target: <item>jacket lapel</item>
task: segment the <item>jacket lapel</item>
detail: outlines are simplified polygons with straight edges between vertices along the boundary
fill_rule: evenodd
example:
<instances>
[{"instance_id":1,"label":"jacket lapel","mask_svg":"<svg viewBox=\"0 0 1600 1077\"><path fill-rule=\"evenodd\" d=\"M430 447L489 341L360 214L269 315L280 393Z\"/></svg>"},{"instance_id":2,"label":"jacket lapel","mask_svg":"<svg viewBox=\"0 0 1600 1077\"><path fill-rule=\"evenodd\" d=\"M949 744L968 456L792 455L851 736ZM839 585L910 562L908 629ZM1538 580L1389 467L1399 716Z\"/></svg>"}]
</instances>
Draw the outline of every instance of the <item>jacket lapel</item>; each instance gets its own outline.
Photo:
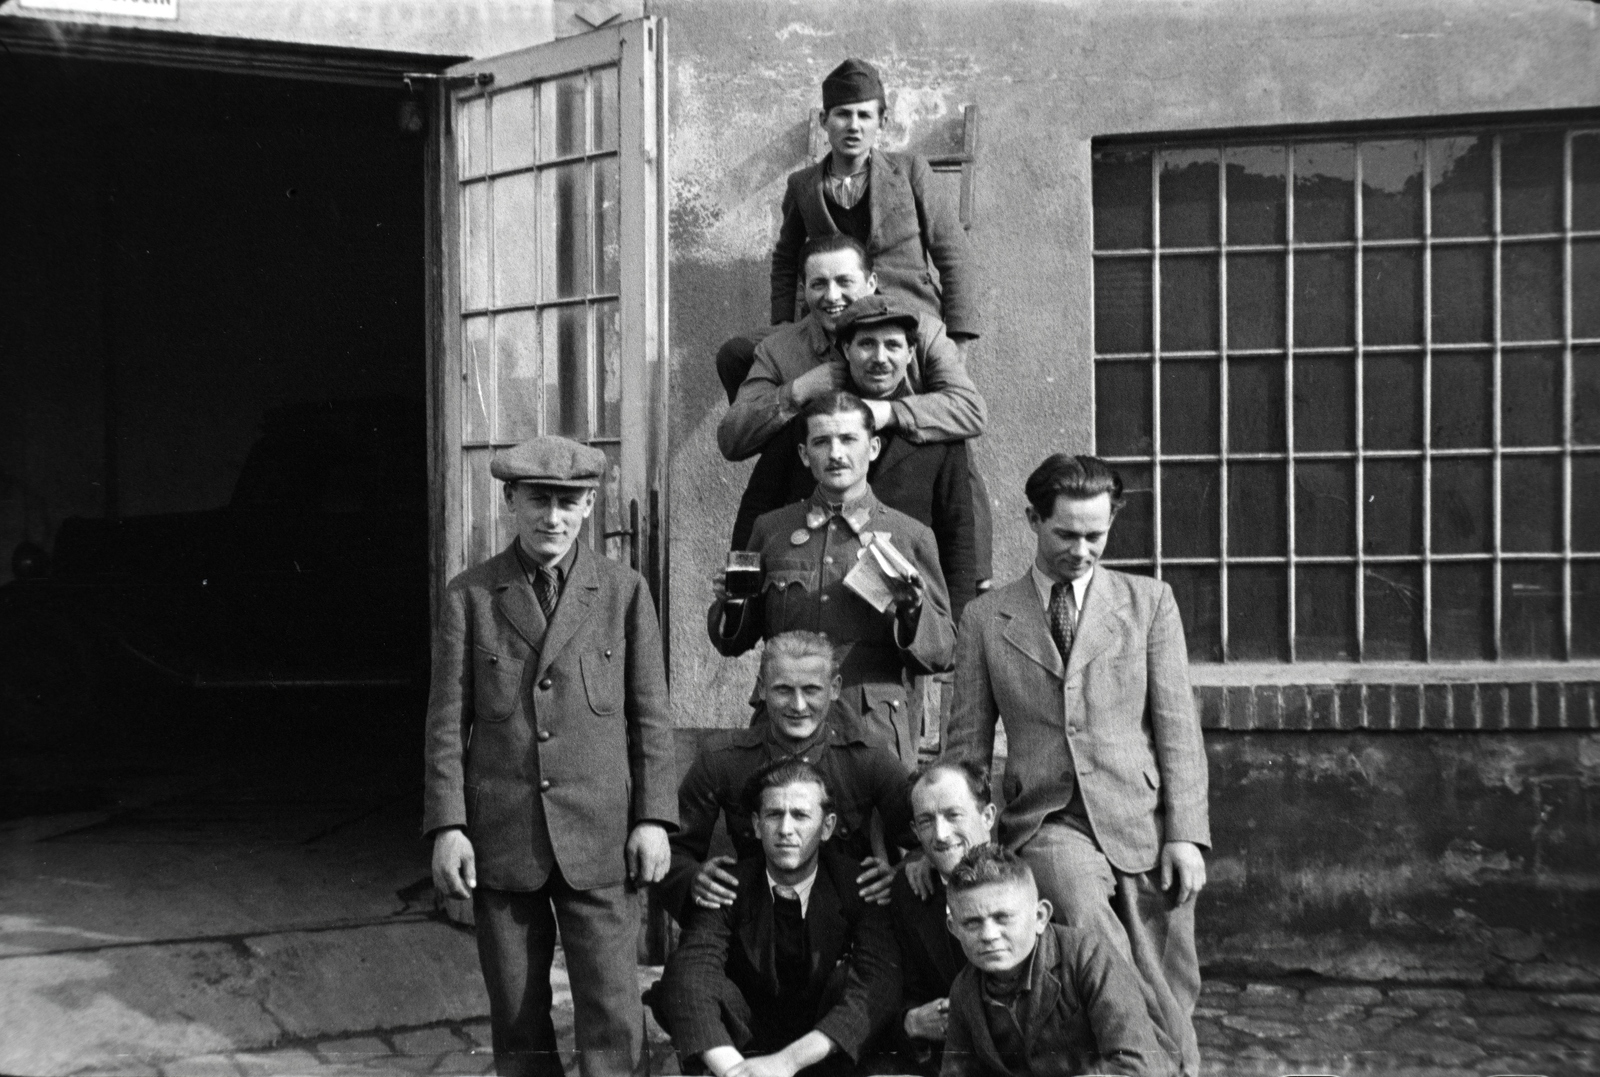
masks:
<instances>
[{"instance_id":1,"label":"jacket lapel","mask_svg":"<svg viewBox=\"0 0 1600 1077\"><path fill-rule=\"evenodd\" d=\"M749 895L744 917L738 924L738 938L750 967L756 970L772 996L776 997L778 991L774 947L773 922L773 909L770 891L763 871L756 871L748 878L741 878L740 896Z\"/></svg>"},{"instance_id":2,"label":"jacket lapel","mask_svg":"<svg viewBox=\"0 0 1600 1077\"><path fill-rule=\"evenodd\" d=\"M870 482L879 481L906 460L917 446L912 444L903 436L896 435L889 438L887 446L880 457L872 464Z\"/></svg>"},{"instance_id":3,"label":"jacket lapel","mask_svg":"<svg viewBox=\"0 0 1600 1077\"><path fill-rule=\"evenodd\" d=\"M839 883L825 863L819 863L819 869L810 895L805 919L810 945L809 987L814 992L823 988L844 949L848 928L836 888Z\"/></svg>"},{"instance_id":4,"label":"jacket lapel","mask_svg":"<svg viewBox=\"0 0 1600 1077\"><path fill-rule=\"evenodd\" d=\"M495 605L517 633L521 635L535 654L539 653L546 634L547 624L532 588L518 560L514 543L496 557Z\"/></svg>"},{"instance_id":5,"label":"jacket lapel","mask_svg":"<svg viewBox=\"0 0 1600 1077\"><path fill-rule=\"evenodd\" d=\"M890 204L899 205L912 203L908 191L903 193L895 189L906 186L906 180L894 163L879 150L872 150L869 179L870 249L881 247L882 217L885 206Z\"/></svg>"},{"instance_id":6,"label":"jacket lapel","mask_svg":"<svg viewBox=\"0 0 1600 1077\"><path fill-rule=\"evenodd\" d=\"M1075 632L1066 672L1067 680L1079 675L1084 667L1119 639L1121 634L1122 611L1127 604L1126 587L1114 573L1097 565L1093 579L1088 588Z\"/></svg>"},{"instance_id":7,"label":"jacket lapel","mask_svg":"<svg viewBox=\"0 0 1600 1077\"><path fill-rule=\"evenodd\" d=\"M1047 926L1040 938L1034 958L1033 982L1030 986L1027 1018L1024 1037L1025 1056L1031 1057L1033 1046L1041 1028L1048 1023L1049 1015L1053 1013L1062 992L1062 985L1057 968L1058 954L1053 927Z\"/></svg>"},{"instance_id":8,"label":"jacket lapel","mask_svg":"<svg viewBox=\"0 0 1600 1077\"><path fill-rule=\"evenodd\" d=\"M541 678L562 649L577 633L589 617L599 590L599 576L593 561L594 555L580 539L575 558L559 602L546 631L534 679Z\"/></svg>"},{"instance_id":9,"label":"jacket lapel","mask_svg":"<svg viewBox=\"0 0 1600 1077\"><path fill-rule=\"evenodd\" d=\"M924 915L917 918L916 929L922 937L925 949L932 957L940 975L949 983L966 963L966 959L957 942L948 929L946 918L947 897L942 881L935 875L935 895L924 906Z\"/></svg>"},{"instance_id":10,"label":"jacket lapel","mask_svg":"<svg viewBox=\"0 0 1600 1077\"><path fill-rule=\"evenodd\" d=\"M1008 620L1002 636L1026 656L1057 678L1063 678L1065 674L1060 654L1050 633L1048 624L1030 571L1006 588L998 614Z\"/></svg>"},{"instance_id":11,"label":"jacket lapel","mask_svg":"<svg viewBox=\"0 0 1600 1077\"><path fill-rule=\"evenodd\" d=\"M823 192L824 178L824 167L827 157L825 156L805 170L798 182L799 209L807 227L808 234L813 237L837 234L839 230L827 208Z\"/></svg>"}]
</instances>

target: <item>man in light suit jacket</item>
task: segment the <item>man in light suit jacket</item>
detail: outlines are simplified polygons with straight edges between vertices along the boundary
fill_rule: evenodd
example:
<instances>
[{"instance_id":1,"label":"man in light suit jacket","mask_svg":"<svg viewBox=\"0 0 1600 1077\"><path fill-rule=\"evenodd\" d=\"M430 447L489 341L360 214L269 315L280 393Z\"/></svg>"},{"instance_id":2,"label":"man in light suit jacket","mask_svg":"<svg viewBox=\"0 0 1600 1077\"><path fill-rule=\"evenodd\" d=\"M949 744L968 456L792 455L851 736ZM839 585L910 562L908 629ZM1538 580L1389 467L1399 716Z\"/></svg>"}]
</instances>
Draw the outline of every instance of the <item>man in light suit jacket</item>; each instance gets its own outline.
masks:
<instances>
[{"instance_id":1,"label":"man in light suit jacket","mask_svg":"<svg viewBox=\"0 0 1600 1077\"><path fill-rule=\"evenodd\" d=\"M1009 745L1000 840L1026 858L1060 922L1103 931L1133 960L1153 1019L1180 1058L1184 1075L1198 1074L1199 1056L1191 1019L1200 981L1194 942L1194 898L1206 882L1202 849L1209 847L1206 756L1188 677L1185 637L1172 590L1166 583L1097 565L1123 497L1118 475L1095 457L1058 454L1047 459L1027 480L1028 520L1037 537L1035 563L1021 579L976 599L966 610L959 636L948 753L987 768L991 762L996 721L1003 715Z\"/></svg>"},{"instance_id":2,"label":"man in light suit jacket","mask_svg":"<svg viewBox=\"0 0 1600 1077\"><path fill-rule=\"evenodd\" d=\"M550 971L558 924L574 996L579 1068L584 1077L631 1074L644 1056L635 951L640 917L637 888L661 880L671 859L667 832L677 826L675 755L658 623L650 593L638 573L595 554L578 537L608 463L602 451L560 438L539 438L497 455L490 472L502 481L517 535L506 550L451 580L441 603L434 641L432 685L427 718L424 832L434 837L434 883L442 892L473 899L480 958L490 1001L493 1048L497 1073L562 1077L552 1017Z\"/></svg>"}]
</instances>

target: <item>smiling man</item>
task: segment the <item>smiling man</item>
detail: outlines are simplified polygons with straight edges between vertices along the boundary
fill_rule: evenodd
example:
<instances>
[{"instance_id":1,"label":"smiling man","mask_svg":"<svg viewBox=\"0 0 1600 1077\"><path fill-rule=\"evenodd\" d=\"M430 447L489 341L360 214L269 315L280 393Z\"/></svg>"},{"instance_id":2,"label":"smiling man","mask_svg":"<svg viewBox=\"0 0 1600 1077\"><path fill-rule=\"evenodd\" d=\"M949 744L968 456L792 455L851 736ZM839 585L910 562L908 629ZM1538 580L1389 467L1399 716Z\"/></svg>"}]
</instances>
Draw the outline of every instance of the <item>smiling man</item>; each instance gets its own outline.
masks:
<instances>
[{"instance_id":1,"label":"smiling man","mask_svg":"<svg viewBox=\"0 0 1600 1077\"><path fill-rule=\"evenodd\" d=\"M1113 1073L1127 1077L1164 1077L1171 1072L1169 1059L1157 1041L1133 973L1122 956L1099 934L1051 922L1051 902L1041 899L1027 862L1002 849L986 844L965 855L948 878L948 920L970 964L956 978L951 989L948 1032L941 1069L942 1077L1062 1077Z\"/></svg>"},{"instance_id":2,"label":"smiling man","mask_svg":"<svg viewBox=\"0 0 1600 1077\"><path fill-rule=\"evenodd\" d=\"M793 1077L794 1073L841 1074L850 1072L896 1009L899 993L892 934L884 908L861 901L854 883L856 863L824 845L837 823L826 783L815 767L793 758L762 770L751 780L747 797L762 853L736 865L737 899L724 906L693 909L677 949L669 958L652 1006L688 1072L708 1072L718 1077Z\"/></svg>"},{"instance_id":3,"label":"smiling man","mask_svg":"<svg viewBox=\"0 0 1600 1077\"><path fill-rule=\"evenodd\" d=\"M639 573L594 554L579 537L608 463L603 452L562 438L546 436L501 452L491 463L491 475L502 481L516 536L506 550L451 580L440 603L427 719L424 832L432 836L434 885L442 892L473 900L479 953L488 992L496 1072L559 1077L562 1071L551 1015L550 972L558 926L572 982L580 1072L586 1077L631 1074L641 1058L642 1040L636 964L640 888L663 879L670 859L668 831L676 825L674 746L655 605Z\"/></svg>"},{"instance_id":4,"label":"smiling man","mask_svg":"<svg viewBox=\"0 0 1600 1077\"><path fill-rule=\"evenodd\" d=\"M1001 841L1028 861L1059 922L1098 931L1133 962L1151 1016L1178 1053L1186 1077L1198 1074L1201 1060L1191 1018L1201 982L1194 938L1195 901L1207 878L1202 850L1209 846L1207 759L1188 677L1185 637L1172 588L1165 582L1111 570L1099 564L1123 501L1121 477L1096 457L1057 454L1044 461L1026 481L1027 523L1037 536L1034 563L1023 577L970 603L962 621L947 754L986 769L991 765L997 721L1004 721L1009 747L1006 781L1010 796L1000 819Z\"/></svg>"},{"instance_id":5,"label":"smiling man","mask_svg":"<svg viewBox=\"0 0 1600 1077\"><path fill-rule=\"evenodd\" d=\"M856 880L863 900L885 904L892 875L887 866L873 856L868 823L876 810L890 844L911 846L909 780L897 757L881 747L869 746L856 730L855 719L838 704L842 683L834 645L824 634L791 630L768 639L761 660L762 721L730 734L724 744L703 749L680 784L678 796L680 828L672 837L673 863L662 889L665 904L682 923L687 919L689 903L708 909L730 905L738 894L733 863L760 853L760 842L743 799L750 779L759 771L778 762L796 758L816 768L833 792L832 809L838 821L828 844L862 867ZM708 858L717 817L722 816L735 856Z\"/></svg>"},{"instance_id":6,"label":"smiling man","mask_svg":"<svg viewBox=\"0 0 1600 1077\"><path fill-rule=\"evenodd\" d=\"M834 392L807 404L805 441L799 448L817 486L809 499L763 515L756 522L746 549L760 553L763 575L761 590L753 597L729 597L723 569L713 575L714 600L707 614L711 642L727 657L745 653L762 640L796 629L825 633L841 651L842 700L856 718L867 741L891 749L909 771L916 759L916 734L909 715L910 677L948 670L954 646L954 632L934 535L925 525L880 503L868 483L868 467L881 448L869 407L852 393ZM874 533L883 533L916 569L913 578L895 583L888 608L880 611L843 583Z\"/></svg>"}]
</instances>

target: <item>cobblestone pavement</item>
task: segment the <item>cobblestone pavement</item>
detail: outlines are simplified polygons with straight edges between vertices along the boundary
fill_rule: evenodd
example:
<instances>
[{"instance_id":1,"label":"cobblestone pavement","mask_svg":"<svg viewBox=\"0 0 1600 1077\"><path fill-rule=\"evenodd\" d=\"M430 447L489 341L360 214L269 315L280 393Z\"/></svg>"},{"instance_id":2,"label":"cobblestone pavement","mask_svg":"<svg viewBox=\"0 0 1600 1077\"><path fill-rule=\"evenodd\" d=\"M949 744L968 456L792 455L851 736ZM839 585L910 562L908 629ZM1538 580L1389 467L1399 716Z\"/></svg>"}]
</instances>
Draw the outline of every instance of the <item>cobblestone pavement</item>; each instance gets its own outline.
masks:
<instances>
[{"instance_id":1,"label":"cobblestone pavement","mask_svg":"<svg viewBox=\"0 0 1600 1077\"><path fill-rule=\"evenodd\" d=\"M1277 1077L1284 1074L1379 1075L1386 1077L1483 1077L1506 1074L1564 1077L1600 1073L1600 993L1557 993L1479 988L1457 989L1330 985L1316 980L1266 982L1216 979L1206 983L1196 1018L1206 1077ZM162 1077L284 1077L288 1075L464 1075L493 1073L486 1021L436 1025L294 1044L275 1050L189 1058L162 1068ZM649 1025L653 1074L678 1073L670 1047L653 1023ZM570 1045L571 1014L569 997L558 1001L557 1022L563 1045ZM659 970L642 970L641 980L652 980ZM571 1054L565 1054L569 1074L576 1072Z\"/></svg>"}]
</instances>

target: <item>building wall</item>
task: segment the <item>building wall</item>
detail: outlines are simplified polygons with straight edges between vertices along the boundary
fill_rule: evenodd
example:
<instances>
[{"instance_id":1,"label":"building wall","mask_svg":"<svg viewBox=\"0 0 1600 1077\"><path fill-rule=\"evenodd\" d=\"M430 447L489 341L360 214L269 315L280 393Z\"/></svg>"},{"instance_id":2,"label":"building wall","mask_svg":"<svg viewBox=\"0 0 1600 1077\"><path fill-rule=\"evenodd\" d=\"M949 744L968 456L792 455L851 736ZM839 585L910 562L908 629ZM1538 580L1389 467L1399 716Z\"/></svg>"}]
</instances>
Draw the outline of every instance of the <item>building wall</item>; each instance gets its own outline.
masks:
<instances>
[{"instance_id":1,"label":"building wall","mask_svg":"<svg viewBox=\"0 0 1600 1077\"><path fill-rule=\"evenodd\" d=\"M852 3L655 0L647 10L670 18L672 289L672 668L676 716L682 727L742 724L755 665L721 660L705 640L702 614L748 469L719 458L713 432L726 406L711 361L721 340L767 318L767 261L786 174L806 163L808 111L819 105L821 77L848 54L876 62L890 87L889 144L946 153L962 104L982 110L973 241L987 331L970 359L990 409L990 428L976 451L994 497L996 577L1013 578L1032 555L1023 519L1022 479L1047 452L1093 450L1090 140L1096 136L1512 113L1600 106L1600 6L1571 0L1291 2L1026 2ZM1534 935L1592 938L1600 843L1600 739L1574 730L1596 726L1593 686L1532 688L1506 673L1505 684L1479 688L1246 686L1201 691L1212 767L1215 884L1200 915L1208 961L1315 969L1340 975L1596 982L1592 954L1576 967L1553 962ZM1311 732L1315 730L1534 729L1572 732Z\"/></svg>"}]
</instances>

